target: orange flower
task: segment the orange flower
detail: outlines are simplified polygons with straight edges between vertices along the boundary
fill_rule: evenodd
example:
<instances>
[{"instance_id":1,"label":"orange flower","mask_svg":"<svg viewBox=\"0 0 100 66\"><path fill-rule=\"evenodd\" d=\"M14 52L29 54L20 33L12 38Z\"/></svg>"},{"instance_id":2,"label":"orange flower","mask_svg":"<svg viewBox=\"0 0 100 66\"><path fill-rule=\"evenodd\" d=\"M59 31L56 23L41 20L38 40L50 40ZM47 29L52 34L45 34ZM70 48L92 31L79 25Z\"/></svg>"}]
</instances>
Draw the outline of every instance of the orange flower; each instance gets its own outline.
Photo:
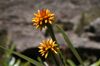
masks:
<instances>
[{"instance_id":1,"label":"orange flower","mask_svg":"<svg viewBox=\"0 0 100 66\"><path fill-rule=\"evenodd\" d=\"M46 43L46 40L42 41L44 42L39 44L41 44L41 46L37 48L41 49L39 51L41 55L42 53L42 56L46 55L45 56L46 59L49 53L49 51L52 51L56 54L58 54L57 50L59 50L59 48L57 48L57 44L55 44L55 41L53 42L52 38L49 42L49 38ZM43 45L43 43L44 43L44 44Z\"/></svg>"},{"instance_id":2,"label":"orange flower","mask_svg":"<svg viewBox=\"0 0 100 66\"><path fill-rule=\"evenodd\" d=\"M52 24L52 22L51 21L56 19L53 17L55 14L51 14L50 11L51 10L46 9L48 10L42 9L41 13L39 9L38 12L38 14L34 13L34 14L36 17L37 18L32 18L33 20L31 21L36 22L32 25L37 25L36 30L39 26L40 28L40 32L42 29L43 28L46 26L43 24L48 23Z\"/></svg>"}]
</instances>

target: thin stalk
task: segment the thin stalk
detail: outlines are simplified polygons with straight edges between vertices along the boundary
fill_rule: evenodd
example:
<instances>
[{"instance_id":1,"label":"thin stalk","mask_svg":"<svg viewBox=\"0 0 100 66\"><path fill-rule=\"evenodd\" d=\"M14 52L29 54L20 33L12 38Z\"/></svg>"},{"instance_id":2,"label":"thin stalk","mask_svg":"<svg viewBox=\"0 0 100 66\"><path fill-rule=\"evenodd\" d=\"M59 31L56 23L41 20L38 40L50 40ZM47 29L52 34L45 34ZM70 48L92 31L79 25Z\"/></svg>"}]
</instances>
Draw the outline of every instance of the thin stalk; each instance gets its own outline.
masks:
<instances>
[{"instance_id":1,"label":"thin stalk","mask_svg":"<svg viewBox=\"0 0 100 66\"><path fill-rule=\"evenodd\" d=\"M50 51L50 55L52 59L56 66L60 66L53 52Z\"/></svg>"},{"instance_id":2,"label":"thin stalk","mask_svg":"<svg viewBox=\"0 0 100 66\"><path fill-rule=\"evenodd\" d=\"M55 40L57 45L58 44L53 31L52 25L48 23L44 24L47 26L51 37L54 42ZM58 53L62 62L64 65L64 66L68 66L67 65L66 63L60 50L58 50ZM60 47L58 46L57 46L58 48Z\"/></svg>"}]
</instances>

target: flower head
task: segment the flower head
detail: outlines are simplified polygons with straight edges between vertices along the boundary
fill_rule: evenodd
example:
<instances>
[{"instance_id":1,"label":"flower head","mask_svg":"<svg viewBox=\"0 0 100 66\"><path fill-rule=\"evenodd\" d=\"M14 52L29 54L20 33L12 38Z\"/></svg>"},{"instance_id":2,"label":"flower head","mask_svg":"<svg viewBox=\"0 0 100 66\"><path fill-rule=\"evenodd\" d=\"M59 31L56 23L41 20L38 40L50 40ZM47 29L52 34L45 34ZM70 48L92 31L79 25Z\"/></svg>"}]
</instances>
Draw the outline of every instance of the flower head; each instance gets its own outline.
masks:
<instances>
[{"instance_id":1,"label":"flower head","mask_svg":"<svg viewBox=\"0 0 100 66\"><path fill-rule=\"evenodd\" d=\"M34 13L34 14L36 17L37 18L32 18L32 21L35 22L33 25L37 25L36 30L39 26L40 28L40 32L42 29L43 28L46 26L43 24L48 23L52 24L52 22L50 21L55 20L54 16L53 18L54 14L52 14L51 15L50 10L46 9L48 10L42 9L41 13L39 9L38 12L38 14Z\"/></svg>"},{"instance_id":2,"label":"flower head","mask_svg":"<svg viewBox=\"0 0 100 66\"><path fill-rule=\"evenodd\" d=\"M56 54L58 54L57 50L59 50L59 48L57 48L57 44L55 44L55 41L53 42L52 38L49 42L49 38L46 43L46 40L42 41L44 42L39 44L41 44L41 46L37 48L41 49L39 51L41 55L42 53L42 56L46 55L45 56L46 59L49 53L49 51L52 51Z\"/></svg>"}]
</instances>

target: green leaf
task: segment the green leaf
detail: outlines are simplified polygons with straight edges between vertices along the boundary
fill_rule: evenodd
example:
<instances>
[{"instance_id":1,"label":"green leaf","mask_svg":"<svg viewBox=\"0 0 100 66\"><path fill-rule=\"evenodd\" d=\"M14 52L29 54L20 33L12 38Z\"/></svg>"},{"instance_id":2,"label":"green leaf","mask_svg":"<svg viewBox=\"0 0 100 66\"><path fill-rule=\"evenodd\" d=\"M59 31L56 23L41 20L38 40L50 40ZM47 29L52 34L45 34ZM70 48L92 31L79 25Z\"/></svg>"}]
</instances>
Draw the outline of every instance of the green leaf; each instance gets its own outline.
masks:
<instances>
[{"instance_id":1,"label":"green leaf","mask_svg":"<svg viewBox=\"0 0 100 66\"><path fill-rule=\"evenodd\" d=\"M30 62L26 62L26 64L25 62L23 66L27 66L30 65Z\"/></svg>"},{"instance_id":2,"label":"green leaf","mask_svg":"<svg viewBox=\"0 0 100 66\"><path fill-rule=\"evenodd\" d=\"M14 51L12 51L1 46L0 47L0 48L4 49L20 57L28 61L37 66L44 66L44 65L28 57L22 54L18 53Z\"/></svg>"},{"instance_id":3,"label":"green leaf","mask_svg":"<svg viewBox=\"0 0 100 66\"><path fill-rule=\"evenodd\" d=\"M76 66L74 62L72 60L68 59L67 62L68 62L70 66Z\"/></svg>"},{"instance_id":4,"label":"green leaf","mask_svg":"<svg viewBox=\"0 0 100 66\"><path fill-rule=\"evenodd\" d=\"M4 66L8 66L4 59L1 59L2 65Z\"/></svg>"},{"instance_id":5,"label":"green leaf","mask_svg":"<svg viewBox=\"0 0 100 66\"><path fill-rule=\"evenodd\" d=\"M6 55L8 59L11 57L12 53L11 52L7 52L6 50ZM15 49L16 45L14 44L8 49L12 51Z\"/></svg>"},{"instance_id":6,"label":"green leaf","mask_svg":"<svg viewBox=\"0 0 100 66\"><path fill-rule=\"evenodd\" d=\"M21 62L21 60L19 58L16 63L15 62L14 66L19 66Z\"/></svg>"},{"instance_id":7,"label":"green leaf","mask_svg":"<svg viewBox=\"0 0 100 66\"><path fill-rule=\"evenodd\" d=\"M17 44L13 44L10 48L11 52L12 51L15 49L16 45Z\"/></svg>"},{"instance_id":8,"label":"green leaf","mask_svg":"<svg viewBox=\"0 0 100 66\"><path fill-rule=\"evenodd\" d=\"M38 56L37 59L40 63L43 63L42 59Z\"/></svg>"},{"instance_id":9,"label":"green leaf","mask_svg":"<svg viewBox=\"0 0 100 66\"><path fill-rule=\"evenodd\" d=\"M56 26L58 29L62 34L65 40L73 53L81 64L84 66L83 62L81 58L76 50L73 46L71 42L67 36L62 28L57 25Z\"/></svg>"},{"instance_id":10,"label":"green leaf","mask_svg":"<svg viewBox=\"0 0 100 66\"><path fill-rule=\"evenodd\" d=\"M100 58L98 61L90 65L91 66L100 66Z\"/></svg>"}]
</instances>

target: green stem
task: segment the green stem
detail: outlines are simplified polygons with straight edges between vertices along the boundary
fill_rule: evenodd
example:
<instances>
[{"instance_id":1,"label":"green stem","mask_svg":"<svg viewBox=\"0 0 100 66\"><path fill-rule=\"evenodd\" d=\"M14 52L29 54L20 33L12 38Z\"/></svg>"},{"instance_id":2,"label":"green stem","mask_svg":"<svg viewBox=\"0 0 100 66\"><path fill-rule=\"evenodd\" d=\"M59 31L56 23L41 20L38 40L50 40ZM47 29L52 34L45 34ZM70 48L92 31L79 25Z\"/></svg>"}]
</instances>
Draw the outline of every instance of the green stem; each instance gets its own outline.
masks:
<instances>
[{"instance_id":1,"label":"green stem","mask_svg":"<svg viewBox=\"0 0 100 66\"><path fill-rule=\"evenodd\" d=\"M53 31L52 25L48 23L44 24L47 26L51 37L54 42L55 40L57 45L58 44ZM64 66L68 66L67 65L66 63L60 50L58 50L59 55L61 60L64 65ZM58 46L57 46L58 48L60 47Z\"/></svg>"},{"instance_id":2,"label":"green stem","mask_svg":"<svg viewBox=\"0 0 100 66\"><path fill-rule=\"evenodd\" d=\"M57 65L55 66L60 66L53 52L50 51L50 55L53 60L53 62Z\"/></svg>"}]
</instances>

